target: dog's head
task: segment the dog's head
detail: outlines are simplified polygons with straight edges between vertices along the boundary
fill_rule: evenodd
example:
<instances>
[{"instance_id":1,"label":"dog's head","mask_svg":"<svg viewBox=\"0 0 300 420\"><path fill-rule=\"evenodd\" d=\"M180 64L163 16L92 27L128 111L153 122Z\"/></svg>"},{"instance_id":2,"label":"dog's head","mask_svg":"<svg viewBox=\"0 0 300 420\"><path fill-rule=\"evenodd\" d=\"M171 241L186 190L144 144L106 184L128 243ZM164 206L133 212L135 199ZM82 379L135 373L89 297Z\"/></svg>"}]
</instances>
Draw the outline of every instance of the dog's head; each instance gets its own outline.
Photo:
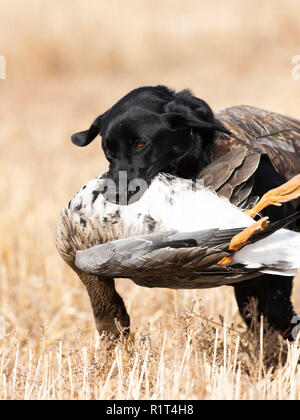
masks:
<instances>
[{"instance_id":1,"label":"dog's head","mask_svg":"<svg viewBox=\"0 0 300 420\"><path fill-rule=\"evenodd\" d=\"M201 163L201 155L209 143L211 143L217 130L230 134L215 118L211 109L206 102L193 96L188 90L176 93L163 86L144 87L133 90L106 112L98 117L92 124L88 130L72 135L72 142L79 146L87 146L99 133L102 138L102 148L110 164L108 176L117 186L117 195L122 195L133 189L130 185L134 180L143 180L147 183L161 171L187 178L195 177ZM120 174L127 179L124 183L120 183Z\"/></svg>"}]
</instances>

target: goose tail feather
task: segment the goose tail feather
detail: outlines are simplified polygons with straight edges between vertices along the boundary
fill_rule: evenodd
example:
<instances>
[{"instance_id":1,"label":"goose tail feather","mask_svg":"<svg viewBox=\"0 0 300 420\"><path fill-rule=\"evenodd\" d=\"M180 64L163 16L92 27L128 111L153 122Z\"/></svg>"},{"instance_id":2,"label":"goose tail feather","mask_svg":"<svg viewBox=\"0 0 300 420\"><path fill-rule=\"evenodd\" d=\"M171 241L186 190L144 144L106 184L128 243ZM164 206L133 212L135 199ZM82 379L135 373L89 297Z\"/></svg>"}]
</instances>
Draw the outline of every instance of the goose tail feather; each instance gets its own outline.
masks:
<instances>
[{"instance_id":1,"label":"goose tail feather","mask_svg":"<svg viewBox=\"0 0 300 420\"><path fill-rule=\"evenodd\" d=\"M295 276L300 266L300 237L299 233L284 228L300 218L300 212L298 212L280 221L272 223L262 231L256 233L251 239L251 244L246 246L237 252L233 260L232 264L241 264L250 269L256 268L261 272L276 275Z\"/></svg>"}]
</instances>

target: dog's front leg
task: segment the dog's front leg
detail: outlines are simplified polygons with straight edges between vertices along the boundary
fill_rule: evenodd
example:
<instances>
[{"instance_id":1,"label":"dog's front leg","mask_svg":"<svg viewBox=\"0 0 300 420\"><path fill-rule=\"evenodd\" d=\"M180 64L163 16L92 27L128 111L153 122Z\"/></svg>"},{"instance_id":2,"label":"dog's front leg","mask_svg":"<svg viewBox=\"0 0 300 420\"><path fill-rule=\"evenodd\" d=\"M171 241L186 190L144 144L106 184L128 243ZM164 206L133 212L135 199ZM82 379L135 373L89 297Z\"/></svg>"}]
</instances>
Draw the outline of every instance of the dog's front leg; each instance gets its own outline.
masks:
<instances>
[{"instance_id":1,"label":"dog's front leg","mask_svg":"<svg viewBox=\"0 0 300 420\"><path fill-rule=\"evenodd\" d=\"M85 286L89 295L97 329L100 335L104 334L108 339L117 339L121 334L128 335L130 323L130 319L125 307L123 300L117 292L115 288L114 279L110 277L99 277L99 276L82 272L78 272L78 274Z\"/></svg>"}]
</instances>

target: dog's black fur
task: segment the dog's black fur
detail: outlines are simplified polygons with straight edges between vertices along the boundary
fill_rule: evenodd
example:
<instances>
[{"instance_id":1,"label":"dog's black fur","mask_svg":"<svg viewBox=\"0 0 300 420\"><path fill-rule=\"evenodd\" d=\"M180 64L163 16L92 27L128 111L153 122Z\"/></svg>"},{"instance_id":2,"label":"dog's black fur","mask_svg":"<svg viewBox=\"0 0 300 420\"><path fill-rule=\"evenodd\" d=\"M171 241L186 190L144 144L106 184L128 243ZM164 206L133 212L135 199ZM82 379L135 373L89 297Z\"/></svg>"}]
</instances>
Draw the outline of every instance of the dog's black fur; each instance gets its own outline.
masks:
<instances>
[{"instance_id":1,"label":"dog's black fur","mask_svg":"<svg viewBox=\"0 0 300 420\"><path fill-rule=\"evenodd\" d=\"M161 171L185 178L194 178L205 164L203 157L203 151L211 142L217 131L228 132L215 118L212 111L206 102L193 96L188 90L176 93L163 86L156 87L144 87L133 90L110 109L94 121L89 130L78 133L72 136L73 143L79 146L84 146L88 144L100 133L102 137L102 146L110 165L108 175L119 187L119 172L127 171L128 183L133 179L141 179L149 181ZM118 190L119 194L128 192Z\"/></svg>"},{"instance_id":2,"label":"dog's black fur","mask_svg":"<svg viewBox=\"0 0 300 420\"><path fill-rule=\"evenodd\" d=\"M133 179L140 178L148 182L161 171L185 178L196 178L202 168L209 163L207 150L210 146L217 132L230 133L215 117L209 105L204 101L193 96L190 91L186 90L176 93L164 86L144 87L133 90L106 112L98 117L92 124L88 130L74 134L72 138L73 143L79 146L87 146L99 133L102 137L102 147L110 164L108 176L119 186L119 171L127 171L128 183ZM265 315L271 325L282 332L287 338L292 339L290 332L295 325L291 324L291 320L295 314L290 300L292 289L293 278L265 275L259 278L235 286L235 292L240 311L247 324L251 324L251 315L247 310L248 303L251 297L257 298L259 312ZM253 193L260 196L268 190L281 184L285 181L276 172L269 160L263 157L256 173ZM269 208L267 212L272 221L280 220L294 211L291 205L287 204L281 207ZM123 194L128 192L119 190L117 199Z\"/></svg>"}]
</instances>

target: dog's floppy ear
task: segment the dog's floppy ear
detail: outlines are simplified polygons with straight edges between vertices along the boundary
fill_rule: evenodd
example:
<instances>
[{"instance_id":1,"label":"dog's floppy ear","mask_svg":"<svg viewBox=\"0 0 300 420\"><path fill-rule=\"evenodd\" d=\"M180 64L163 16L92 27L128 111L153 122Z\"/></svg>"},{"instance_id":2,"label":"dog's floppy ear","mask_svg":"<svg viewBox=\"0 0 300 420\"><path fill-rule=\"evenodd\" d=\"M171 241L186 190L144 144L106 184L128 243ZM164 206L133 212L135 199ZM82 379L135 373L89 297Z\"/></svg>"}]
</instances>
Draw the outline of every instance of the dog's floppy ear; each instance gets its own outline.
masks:
<instances>
[{"instance_id":1,"label":"dog's floppy ear","mask_svg":"<svg viewBox=\"0 0 300 420\"><path fill-rule=\"evenodd\" d=\"M214 131L220 131L230 135L230 131L225 128L219 121L215 119L213 112L207 103L204 101L191 95L189 91L185 90L176 95L176 99L168 103L165 107L165 114L162 116L172 129L192 128L196 130Z\"/></svg>"},{"instance_id":2,"label":"dog's floppy ear","mask_svg":"<svg viewBox=\"0 0 300 420\"><path fill-rule=\"evenodd\" d=\"M230 131L225 128L220 122L216 120L210 121L206 121L196 118L191 115L185 115L178 113L172 112L174 113L169 113L162 115L166 122L167 121L171 128L175 129L192 128L196 130L199 129L199 130L204 129L202 130L216 131L223 132L229 135L231 134Z\"/></svg>"},{"instance_id":3,"label":"dog's floppy ear","mask_svg":"<svg viewBox=\"0 0 300 420\"><path fill-rule=\"evenodd\" d=\"M103 116L99 116L92 124L89 129L81 132L76 133L71 136L71 140L75 145L80 146L85 146L92 142L97 135L101 132L101 117Z\"/></svg>"}]
</instances>

